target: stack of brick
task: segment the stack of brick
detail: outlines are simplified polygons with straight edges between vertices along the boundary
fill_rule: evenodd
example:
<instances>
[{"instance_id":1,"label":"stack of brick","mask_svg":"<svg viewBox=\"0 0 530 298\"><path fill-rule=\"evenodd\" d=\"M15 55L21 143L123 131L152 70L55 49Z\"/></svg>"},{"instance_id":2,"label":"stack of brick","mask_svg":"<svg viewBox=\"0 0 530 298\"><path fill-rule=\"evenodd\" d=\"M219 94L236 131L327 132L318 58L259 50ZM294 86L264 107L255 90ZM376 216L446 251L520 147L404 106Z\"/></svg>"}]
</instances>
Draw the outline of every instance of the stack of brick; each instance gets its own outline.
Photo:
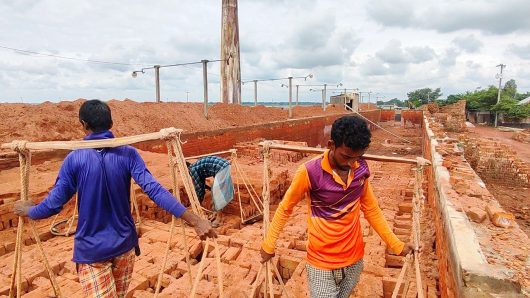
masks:
<instances>
[{"instance_id":1,"label":"stack of brick","mask_svg":"<svg viewBox=\"0 0 530 298\"><path fill-rule=\"evenodd\" d=\"M464 142L466 146L465 155L466 158L476 172L486 181L494 181L502 185L511 186L515 185L525 187L530 187L530 165L517 157L517 153L510 147L497 141L485 139L465 138Z\"/></svg>"},{"instance_id":2,"label":"stack of brick","mask_svg":"<svg viewBox=\"0 0 530 298\"><path fill-rule=\"evenodd\" d=\"M512 135L512 139L513 139L526 144L530 144L530 129L525 129L527 130L524 130L516 132Z\"/></svg>"},{"instance_id":3,"label":"stack of brick","mask_svg":"<svg viewBox=\"0 0 530 298\"><path fill-rule=\"evenodd\" d=\"M466 101L462 100L453 104L441 107L439 113L433 113L438 122L442 123L445 127L446 131L457 132L462 132L467 130L465 109L466 105Z\"/></svg>"}]
</instances>

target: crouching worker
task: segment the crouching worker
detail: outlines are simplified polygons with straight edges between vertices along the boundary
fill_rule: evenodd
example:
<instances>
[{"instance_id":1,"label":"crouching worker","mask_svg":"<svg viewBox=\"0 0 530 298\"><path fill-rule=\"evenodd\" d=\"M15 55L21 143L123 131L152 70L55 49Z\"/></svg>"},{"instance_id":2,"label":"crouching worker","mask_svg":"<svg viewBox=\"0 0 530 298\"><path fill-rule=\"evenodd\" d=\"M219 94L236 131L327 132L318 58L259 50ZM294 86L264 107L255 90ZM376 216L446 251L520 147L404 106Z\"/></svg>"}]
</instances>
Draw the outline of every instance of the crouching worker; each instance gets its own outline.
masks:
<instances>
[{"instance_id":1,"label":"crouching worker","mask_svg":"<svg viewBox=\"0 0 530 298\"><path fill-rule=\"evenodd\" d=\"M81 149L73 151L65 158L54 186L46 198L37 205L27 201L17 201L13 212L20 216L27 216L33 219L42 219L57 214L76 192L78 193L78 225L75 233L73 258L86 297L125 297L134 266L135 252L139 255L138 239L130 208L130 184L132 178L155 203L173 215L181 218L194 228L199 238L217 237L209 221L202 219L188 210L173 197L151 174L136 149L131 146L121 146L114 148L90 149ZM98 140L115 138L110 130L113 124L109 105L98 100L90 100L83 103L79 111L79 119L87 134L84 140Z\"/></svg>"},{"instance_id":2,"label":"crouching worker","mask_svg":"<svg viewBox=\"0 0 530 298\"><path fill-rule=\"evenodd\" d=\"M213 216L211 216L212 224L214 227L218 227L222 219L222 214L221 210L234 198L234 188L231 176L231 169L229 161L220 157L214 156L208 156L198 160L194 164L187 163L190 175L193 181L195 190L199 200L202 203L205 197L206 190L211 190L211 198L214 211ZM213 177L215 178L211 187L206 184L206 178Z\"/></svg>"},{"instance_id":3,"label":"crouching worker","mask_svg":"<svg viewBox=\"0 0 530 298\"><path fill-rule=\"evenodd\" d=\"M309 199L307 261L307 275L310 294L312 298L333 297L349 297L359 280L363 265L364 248L360 218L361 210L369 223L393 252L404 256L414 249L412 242L406 244L399 240L389 227L378 204L369 180L370 173L367 162L362 157L370 144L371 134L365 121L355 116L345 116L338 119L333 123L328 148L324 153L299 167L288 190L276 211L261 248L261 261L265 262L274 256L275 244L295 205L307 195Z\"/></svg>"}]
</instances>

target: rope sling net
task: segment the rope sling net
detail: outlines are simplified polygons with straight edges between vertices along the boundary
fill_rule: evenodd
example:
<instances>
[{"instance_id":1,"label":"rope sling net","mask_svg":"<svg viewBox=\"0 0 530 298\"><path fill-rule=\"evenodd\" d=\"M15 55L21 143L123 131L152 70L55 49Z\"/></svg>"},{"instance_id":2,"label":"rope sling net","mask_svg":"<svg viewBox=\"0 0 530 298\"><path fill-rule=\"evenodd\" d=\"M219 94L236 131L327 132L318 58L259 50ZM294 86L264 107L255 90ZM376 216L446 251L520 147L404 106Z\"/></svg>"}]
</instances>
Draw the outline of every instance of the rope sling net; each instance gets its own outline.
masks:
<instances>
[{"instance_id":1,"label":"rope sling net","mask_svg":"<svg viewBox=\"0 0 530 298\"><path fill-rule=\"evenodd\" d=\"M181 146L182 142L180 138L182 130L171 128L167 128L155 133L104 140L87 141L47 142L30 143L23 141L16 141L6 144L2 144L0 148L10 148L18 153L20 165L21 200L27 201L29 188L29 171L31 163L31 150L46 149L55 149L72 150L84 148L104 148L115 147L153 140L165 140L167 146L173 194L177 200L181 202L177 178L179 174L190 203L193 212L205 220L205 215L195 192L193 182L189 174ZM228 150L232 155L232 163L237 173L238 197L241 213L241 219L243 223L250 218L244 219L239 188L239 181L243 182L250 196L251 201L255 206L259 216L263 216L263 236L265 237L270 221L270 150L275 149L309 153L322 153L325 149L308 147L279 144L268 141L259 143L263 150L263 184L262 201L237 161L237 155L235 150ZM417 165L416 170L415 192L413 198L413 237L416 248L420 240L420 232L419 221L424 198L421 186L423 181L423 167L430 163L423 158L409 159L371 155L365 154L365 159L387 162L397 162ZM195 279L193 281L187 240L184 224L180 223L184 246L190 285L193 285L189 296L194 298L206 262L209 245L213 245L217 270L219 295L223 298L223 275L218 244L216 239L206 238L203 251L206 253L201 260ZM251 298L255 295L258 285L264 282L264 297L274 297L273 284L273 273L287 298L290 297L277 267L272 259L264 264L260 264L257 277L252 285ZM21 298L22 290L22 274L21 265L24 225L24 217L19 217L17 231L9 297ZM54 293L56 297L63 297L55 275L50 265L36 229L33 220L28 219L29 226L47 270ZM418 297L423 297L419 264L419 254L415 251L412 256L408 255L399 276L392 297L396 297L411 259L413 258L416 272L416 285ZM155 298L160 292L162 279L170 250L176 218L172 216L169 235L166 245L163 261L158 277L154 293ZM74 210L72 217L63 221L68 227L64 233L57 232L56 226L62 222L55 223L55 217L50 229L55 230L56 234L68 236L77 215L77 195ZM136 193L132 184L131 212L135 210L137 221L137 227L141 224L141 220L137 202ZM407 293L409 283L407 279L403 293Z\"/></svg>"}]
</instances>

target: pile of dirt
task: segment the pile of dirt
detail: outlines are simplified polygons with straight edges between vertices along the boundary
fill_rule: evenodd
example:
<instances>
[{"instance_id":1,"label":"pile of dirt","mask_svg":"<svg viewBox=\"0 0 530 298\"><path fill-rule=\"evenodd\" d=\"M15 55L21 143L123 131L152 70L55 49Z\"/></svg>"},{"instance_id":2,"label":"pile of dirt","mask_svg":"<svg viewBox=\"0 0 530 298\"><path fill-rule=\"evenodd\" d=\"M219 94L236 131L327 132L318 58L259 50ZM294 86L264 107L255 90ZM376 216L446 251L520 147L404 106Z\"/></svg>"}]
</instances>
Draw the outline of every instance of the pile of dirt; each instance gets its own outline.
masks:
<instances>
[{"instance_id":1,"label":"pile of dirt","mask_svg":"<svg viewBox=\"0 0 530 298\"><path fill-rule=\"evenodd\" d=\"M227 104L214 104L208 108L208 120L204 116L204 107L202 103L161 103L137 102L126 99L107 101L112 111L114 126L112 130L116 136L123 136L154 132L166 127L175 127L183 129L187 132L195 132L215 130L224 128L245 126L280 121L288 119L288 111L282 108L259 106L246 106ZM41 104L0 104L0 118L2 122L0 129L0 143L4 143L19 139L34 141L68 140L79 139L85 135L78 120L78 110L85 99L79 99L74 101L65 101L57 103L46 102ZM331 105L324 112L320 106L305 107L297 106L293 108L293 118L301 118L329 114L335 114L346 113L342 107Z\"/></svg>"}]
</instances>

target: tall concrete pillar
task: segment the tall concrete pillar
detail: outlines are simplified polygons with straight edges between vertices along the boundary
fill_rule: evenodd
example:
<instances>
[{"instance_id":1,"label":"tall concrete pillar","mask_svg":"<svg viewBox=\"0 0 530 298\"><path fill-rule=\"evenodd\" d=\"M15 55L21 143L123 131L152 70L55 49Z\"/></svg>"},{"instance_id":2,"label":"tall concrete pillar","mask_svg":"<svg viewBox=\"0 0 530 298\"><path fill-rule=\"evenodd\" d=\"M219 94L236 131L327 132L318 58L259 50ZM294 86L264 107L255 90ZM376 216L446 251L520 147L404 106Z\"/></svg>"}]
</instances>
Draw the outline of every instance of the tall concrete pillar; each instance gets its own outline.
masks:
<instances>
[{"instance_id":1,"label":"tall concrete pillar","mask_svg":"<svg viewBox=\"0 0 530 298\"><path fill-rule=\"evenodd\" d=\"M238 27L238 15L237 0L222 0L222 12L221 47L221 65L220 69L221 75L221 98L223 103L228 103L241 104L241 85L240 62L239 30Z\"/></svg>"}]
</instances>

